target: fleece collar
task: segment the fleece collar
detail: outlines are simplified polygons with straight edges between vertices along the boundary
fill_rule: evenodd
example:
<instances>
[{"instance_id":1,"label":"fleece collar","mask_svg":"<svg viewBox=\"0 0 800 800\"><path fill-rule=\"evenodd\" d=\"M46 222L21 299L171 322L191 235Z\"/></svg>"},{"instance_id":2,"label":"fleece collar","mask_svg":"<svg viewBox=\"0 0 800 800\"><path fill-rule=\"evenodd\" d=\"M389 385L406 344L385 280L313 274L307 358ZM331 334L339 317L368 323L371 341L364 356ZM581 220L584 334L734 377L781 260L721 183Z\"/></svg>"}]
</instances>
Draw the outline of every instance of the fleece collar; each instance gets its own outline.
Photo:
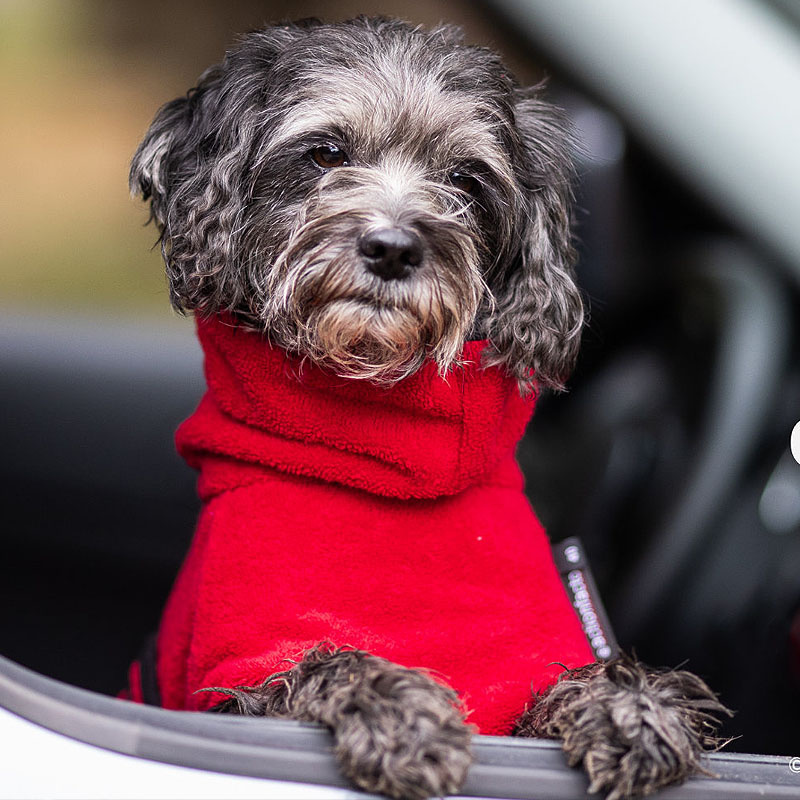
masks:
<instances>
[{"instance_id":1,"label":"fleece collar","mask_svg":"<svg viewBox=\"0 0 800 800\"><path fill-rule=\"evenodd\" d=\"M498 367L481 367L481 356L487 341L466 342L459 365L441 378L433 362L391 387L336 376L313 364L305 363L270 345L262 336L237 326L229 316L217 316L197 321L198 335L204 351L208 391L194 415L179 428L176 438L179 451L193 467L203 467L199 488L203 499L258 479L265 468L337 483L395 498L433 498L457 493L485 479L503 461L511 457L533 411L534 396L521 397L515 380ZM235 471L229 469L232 459L241 467Z\"/></svg>"}]
</instances>

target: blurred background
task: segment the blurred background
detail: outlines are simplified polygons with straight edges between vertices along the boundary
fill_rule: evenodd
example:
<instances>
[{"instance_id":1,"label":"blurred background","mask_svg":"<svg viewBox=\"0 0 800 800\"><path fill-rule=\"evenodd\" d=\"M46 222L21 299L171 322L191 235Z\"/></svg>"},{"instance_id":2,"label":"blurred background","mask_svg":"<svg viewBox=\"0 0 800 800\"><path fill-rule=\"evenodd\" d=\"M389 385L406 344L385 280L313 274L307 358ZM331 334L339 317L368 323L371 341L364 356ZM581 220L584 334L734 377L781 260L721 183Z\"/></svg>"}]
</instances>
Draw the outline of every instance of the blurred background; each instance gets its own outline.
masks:
<instances>
[{"instance_id":1,"label":"blurred background","mask_svg":"<svg viewBox=\"0 0 800 800\"><path fill-rule=\"evenodd\" d=\"M184 93L242 32L272 21L313 16L335 21L361 13L383 13L430 25L444 20L462 25L468 41L496 47L525 85L548 75L550 96L570 113L579 136L576 232L580 242L579 278L592 310L581 360L567 395L543 398L519 454L533 502L555 540L577 534L584 540L619 639L653 664L685 665L703 675L738 714L725 730L743 751L798 754L800 738L800 468L788 453L790 430L800 418L799 348L800 231L800 7L792 0L679 0L655 12L632 0L532 2L349 2L0 0L0 175L0 502L4 511L0 573L0 643L2 654L40 671L101 692L115 693L143 637L152 630L191 533L196 509L192 474L172 452L172 432L202 393L201 363L190 324L169 310L156 235L143 205L127 196L128 160L160 104Z\"/></svg>"}]
</instances>

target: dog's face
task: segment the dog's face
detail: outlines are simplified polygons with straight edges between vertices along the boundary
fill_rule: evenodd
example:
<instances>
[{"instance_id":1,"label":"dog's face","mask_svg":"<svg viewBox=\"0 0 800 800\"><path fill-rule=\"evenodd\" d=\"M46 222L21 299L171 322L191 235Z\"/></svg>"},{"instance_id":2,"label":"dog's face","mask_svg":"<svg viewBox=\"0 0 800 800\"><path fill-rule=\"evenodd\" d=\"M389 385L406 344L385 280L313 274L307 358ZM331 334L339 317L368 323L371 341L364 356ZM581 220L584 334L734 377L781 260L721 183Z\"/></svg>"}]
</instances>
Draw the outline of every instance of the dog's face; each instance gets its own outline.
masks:
<instances>
[{"instance_id":1,"label":"dog's face","mask_svg":"<svg viewBox=\"0 0 800 800\"><path fill-rule=\"evenodd\" d=\"M443 373L455 363L466 337L489 337L488 363L502 364L526 386L532 368L540 385L560 386L575 358L583 311L573 280L568 208L570 165L567 138L559 115L531 92L519 92L495 53L461 44L458 31L447 27L428 32L394 21L361 18L347 23L276 26L245 36L223 63L208 70L189 94L162 107L133 159L130 186L148 200L160 229L173 304L202 314L228 310L286 349L352 377L394 382L433 358Z\"/></svg>"}]
</instances>

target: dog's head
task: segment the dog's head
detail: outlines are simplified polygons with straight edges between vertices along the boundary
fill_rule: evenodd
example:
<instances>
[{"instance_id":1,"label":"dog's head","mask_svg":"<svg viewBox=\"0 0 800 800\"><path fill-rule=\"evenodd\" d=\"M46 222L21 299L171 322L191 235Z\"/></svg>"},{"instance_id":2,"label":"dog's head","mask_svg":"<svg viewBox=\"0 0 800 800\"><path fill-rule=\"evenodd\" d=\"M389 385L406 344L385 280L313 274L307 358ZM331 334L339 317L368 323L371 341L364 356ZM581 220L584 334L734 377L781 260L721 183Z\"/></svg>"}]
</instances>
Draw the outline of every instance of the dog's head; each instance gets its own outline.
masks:
<instances>
[{"instance_id":1,"label":"dog's head","mask_svg":"<svg viewBox=\"0 0 800 800\"><path fill-rule=\"evenodd\" d=\"M503 365L526 387L532 369L539 384L559 388L574 363L583 317L580 296L573 281L569 213L571 171L568 139L560 113L539 99L537 90L520 90L494 52L462 44L459 30L447 26L427 31L394 20L361 18L346 23L279 25L249 34L185 96L163 106L133 158L130 187L151 202L152 215L161 231L172 301L180 309L205 314L228 310L276 344L349 376L390 382L411 373L430 357L443 373L456 362L465 338L488 338L487 363Z\"/></svg>"}]
</instances>

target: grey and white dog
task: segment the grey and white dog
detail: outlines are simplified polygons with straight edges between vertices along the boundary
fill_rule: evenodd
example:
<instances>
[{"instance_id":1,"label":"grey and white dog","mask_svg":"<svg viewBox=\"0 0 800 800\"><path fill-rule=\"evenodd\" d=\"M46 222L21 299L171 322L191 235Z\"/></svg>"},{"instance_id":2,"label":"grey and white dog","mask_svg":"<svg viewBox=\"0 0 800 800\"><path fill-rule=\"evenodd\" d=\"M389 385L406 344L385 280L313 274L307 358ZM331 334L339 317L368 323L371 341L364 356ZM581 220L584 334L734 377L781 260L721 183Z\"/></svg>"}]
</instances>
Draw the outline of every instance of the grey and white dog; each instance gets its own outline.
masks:
<instances>
[{"instance_id":1,"label":"grey and white dog","mask_svg":"<svg viewBox=\"0 0 800 800\"><path fill-rule=\"evenodd\" d=\"M204 314L227 311L283 348L352 378L393 383L433 359L443 374L455 364L467 338L489 339L488 364L501 365L528 391L532 370L540 386L561 389L577 355L584 310L573 276L574 253L570 231L571 168L569 135L562 114L541 99L539 88L519 89L495 52L463 44L458 29L443 26L428 32L394 20L360 18L340 25L309 22L274 26L249 34L185 96L168 103L159 112L132 160L131 190L149 201L161 238L172 302L178 309ZM334 730L337 755L345 773L360 787L404 799L456 793L468 769L470 735L452 693L424 675L353 650L337 651L320 647L291 669L249 689L233 690L221 710L320 721ZM724 710L701 680L686 672L654 672L625 659L568 672L517 724L518 734L562 738L571 763L585 765L595 790L608 790L613 797L644 793L698 771L701 749L714 745L714 714Z\"/></svg>"}]
</instances>

